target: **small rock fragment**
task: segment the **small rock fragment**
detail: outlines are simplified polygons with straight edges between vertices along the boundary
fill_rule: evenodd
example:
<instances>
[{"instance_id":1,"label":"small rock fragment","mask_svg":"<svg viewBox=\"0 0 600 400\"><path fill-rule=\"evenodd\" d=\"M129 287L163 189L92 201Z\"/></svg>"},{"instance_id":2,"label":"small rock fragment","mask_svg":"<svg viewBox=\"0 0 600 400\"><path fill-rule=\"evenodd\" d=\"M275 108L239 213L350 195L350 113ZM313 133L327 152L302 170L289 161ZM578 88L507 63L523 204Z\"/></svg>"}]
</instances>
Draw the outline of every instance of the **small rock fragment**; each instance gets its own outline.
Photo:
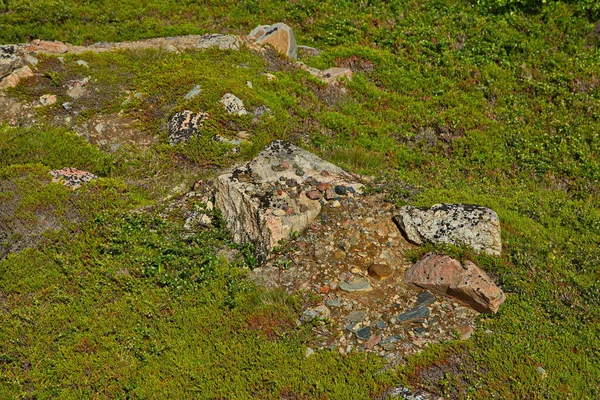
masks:
<instances>
[{"instance_id":1,"label":"small rock fragment","mask_svg":"<svg viewBox=\"0 0 600 400\"><path fill-rule=\"evenodd\" d=\"M361 278L356 278L349 282L344 281L340 282L339 286L341 290L348 292L362 292L371 291L372 287L370 283L367 279Z\"/></svg>"},{"instance_id":2,"label":"small rock fragment","mask_svg":"<svg viewBox=\"0 0 600 400\"><path fill-rule=\"evenodd\" d=\"M396 317L398 322L402 323L417 320L424 319L430 316L431 311L428 307L424 306L419 306L401 314Z\"/></svg>"},{"instance_id":3,"label":"small rock fragment","mask_svg":"<svg viewBox=\"0 0 600 400\"><path fill-rule=\"evenodd\" d=\"M388 266L384 264L374 264L369 267L368 271L369 275L380 280L382 280L388 278L393 272L393 270Z\"/></svg>"}]
</instances>

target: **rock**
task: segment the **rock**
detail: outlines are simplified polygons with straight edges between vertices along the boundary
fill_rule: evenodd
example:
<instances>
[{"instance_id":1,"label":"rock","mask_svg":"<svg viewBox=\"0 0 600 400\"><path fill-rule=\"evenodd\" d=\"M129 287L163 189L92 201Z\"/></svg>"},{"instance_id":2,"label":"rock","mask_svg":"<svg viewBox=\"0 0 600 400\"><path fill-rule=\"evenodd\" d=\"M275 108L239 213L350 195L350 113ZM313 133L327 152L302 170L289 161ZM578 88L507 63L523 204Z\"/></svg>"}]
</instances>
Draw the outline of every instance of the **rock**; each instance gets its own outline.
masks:
<instances>
[{"instance_id":1,"label":"rock","mask_svg":"<svg viewBox=\"0 0 600 400\"><path fill-rule=\"evenodd\" d=\"M28 52L35 51L39 51L54 54L62 54L68 52L68 46L61 42L57 41L51 41L41 40L37 39L37 40L32 41L28 47Z\"/></svg>"},{"instance_id":2,"label":"rock","mask_svg":"<svg viewBox=\"0 0 600 400\"><path fill-rule=\"evenodd\" d=\"M11 72L21 66L22 62L21 58L19 57L17 53L19 49L17 45L2 45L0 48L0 79L11 74Z\"/></svg>"},{"instance_id":3,"label":"rock","mask_svg":"<svg viewBox=\"0 0 600 400\"><path fill-rule=\"evenodd\" d=\"M315 306L315 310L318 314L318 317L325 320L330 318L330 311L325 305L321 305L316 307Z\"/></svg>"},{"instance_id":4,"label":"rock","mask_svg":"<svg viewBox=\"0 0 600 400\"><path fill-rule=\"evenodd\" d=\"M338 195L346 195L347 191L346 187L341 185L336 185L334 189L335 193Z\"/></svg>"},{"instance_id":5,"label":"rock","mask_svg":"<svg viewBox=\"0 0 600 400\"><path fill-rule=\"evenodd\" d=\"M370 283L367 279L361 278L356 278L349 282L344 281L340 282L339 286L341 290L348 292L362 292L371 291L372 287Z\"/></svg>"},{"instance_id":6,"label":"rock","mask_svg":"<svg viewBox=\"0 0 600 400\"><path fill-rule=\"evenodd\" d=\"M364 321L366 317L366 313L363 311L353 311L348 314L347 319L349 322L356 323L362 322Z\"/></svg>"},{"instance_id":7,"label":"rock","mask_svg":"<svg viewBox=\"0 0 600 400\"><path fill-rule=\"evenodd\" d=\"M50 175L53 177L52 181L56 183L61 183L66 186L74 190L79 188L83 184L91 181L97 179L97 176L89 172L84 171L73 168L68 167L58 170L54 170L50 171Z\"/></svg>"},{"instance_id":8,"label":"rock","mask_svg":"<svg viewBox=\"0 0 600 400\"><path fill-rule=\"evenodd\" d=\"M304 354L305 356L305 358L309 358L311 356L315 354L315 352L312 348L308 347L308 349L307 347Z\"/></svg>"},{"instance_id":9,"label":"rock","mask_svg":"<svg viewBox=\"0 0 600 400\"><path fill-rule=\"evenodd\" d=\"M340 301L336 299L328 299L324 302L326 306L333 308L340 308L342 305Z\"/></svg>"},{"instance_id":10,"label":"rock","mask_svg":"<svg viewBox=\"0 0 600 400\"><path fill-rule=\"evenodd\" d=\"M286 211L285 211L281 209L277 209L272 211L272 214L276 216L282 216L286 215Z\"/></svg>"},{"instance_id":11,"label":"rock","mask_svg":"<svg viewBox=\"0 0 600 400\"><path fill-rule=\"evenodd\" d=\"M335 198L336 196L334 190L330 188L329 188L325 190L324 198L327 200L331 200Z\"/></svg>"},{"instance_id":12,"label":"rock","mask_svg":"<svg viewBox=\"0 0 600 400\"><path fill-rule=\"evenodd\" d=\"M382 336L381 335L377 335L372 337L364 344L364 347L367 349L371 349L375 346L379 344L381 341Z\"/></svg>"},{"instance_id":13,"label":"rock","mask_svg":"<svg viewBox=\"0 0 600 400\"><path fill-rule=\"evenodd\" d=\"M33 77L34 75L33 71L27 66L23 66L23 67L16 69L6 77L0 81L0 88L13 87L17 86L21 80Z\"/></svg>"},{"instance_id":14,"label":"rock","mask_svg":"<svg viewBox=\"0 0 600 400\"><path fill-rule=\"evenodd\" d=\"M253 85L251 81L247 81L246 84L248 88L253 89Z\"/></svg>"},{"instance_id":15,"label":"rock","mask_svg":"<svg viewBox=\"0 0 600 400\"><path fill-rule=\"evenodd\" d=\"M202 124L209 116L207 113L195 113L188 110L187 110L173 114L169 122L169 130L168 135L170 144L175 145L183 142L184 143L190 140L193 136L198 134L198 131Z\"/></svg>"},{"instance_id":16,"label":"rock","mask_svg":"<svg viewBox=\"0 0 600 400\"><path fill-rule=\"evenodd\" d=\"M426 290L422 291L417 297L417 305L427 306L435 302L436 301L436 297L430 292Z\"/></svg>"},{"instance_id":17,"label":"rock","mask_svg":"<svg viewBox=\"0 0 600 400\"><path fill-rule=\"evenodd\" d=\"M400 386L391 389L386 392L382 398L388 399L411 400L443 400L444 398L430 393L422 390L412 391L405 387Z\"/></svg>"},{"instance_id":18,"label":"rock","mask_svg":"<svg viewBox=\"0 0 600 400\"><path fill-rule=\"evenodd\" d=\"M338 200L334 200L331 204L331 207L336 208L340 207L341 205L341 204Z\"/></svg>"},{"instance_id":19,"label":"rock","mask_svg":"<svg viewBox=\"0 0 600 400\"><path fill-rule=\"evenodd\" d=\"M50 94L45 94L47 95L42 95L39 100L42 106L47 106L55 104L57 102L57 98L56 95Z\"/></svg>"},{"instance_id":20,"label":"rock","mask_svg":"<svg viewBox=\"0 0 600 400\"><path fill-rule=\"evenodd\" d=\"M221 50L239 50L241 45L241 40L234 36L221 34L208 34L202 36L199 41L196 47L202 49L213 48L215 47Z\"/></svg>"},{"instance_id":21,"label":"rock","mask_svg":"<svg viewBox=\"0 0 600 400\"><path fill-rule=\"evenodd\" d=\"M374 264L369 267L368 271L369 275L380 280L382 280L388 278L393 272L393 271L389 266L382 264Z\"/></svg>"},{"instance_id":22,"label":"rock","mask_svg":"<svg viewBox=\"0 0 600 400\"><path fill-rule=\"evenodd\" d=\"M73 108L71 103L69 102L64 102L66 103L62 103L62 107L67 111L71 111Z\"/></svg>"},{"instance_id":23,"label":"rock","mask_svg":"<svg viewBox=\"0 0 600 400\"><path fill-rule=\"evenodd\" d=\"M270 82L270 81L274 81L277 80L277 77L274 75L270 73L264 73L263 76L265 76L266 80Z\"/></svg>"},{"instance_id":24,"label":"rock","mask_svg":"<svg viewBox=\"0 0 600 400\"><path fill-rule=\"evenodd\" d=\"M367 326L360 329L355 332L356 337L361 340L368 340L371 336L371 328Z\"/></svg>"},{"instance_id":25,"label":"rock","mask_svg":"<svg viewBox=\"0 0 600 400\"><path fill-rule=\"evenodd\" d=\"M546 379L548 376L547 372L546 371L543 367L539 366L536 369L536 370L542 379Z\"/></svg>"},{"instance_id":26,"label":"rock","mask_svg":"<svg viewBox=\"0 0 600 400\"><path fill-rule=\"evenodd\" d=\"M256 38L256 43L261 44L268 44L274 47L279 52L294 60L297 59L297 44L292 29L287 25L283 23L277 23L269 26L265 25L259 26L250 32L250 36Z\"/></svg>"},{"instance_id":27,"label":"rock","mask_svg":"<svg viewBox=\"0 0 600 400\"><path fill-rule=\"evenodd\" d=\"M332 182L337 181L346 181L352 178L340 168L304 150L284 141L274 141L265 148L254 160L218 177L217 182L216 204L221 210L223 218L230 230L235 241L254 244L259 261L264 261L274 246L282 239L288 238L291 232L302 232L318 215L321 210L321 205L318 200L310 200L303 191L292 197L284 191L278 194L275 185L279 185L289 179L299 179L295 172L298 168L306 171L306 175L299 184L303 185L305 179L318 175L325 168L333 173L327 179ZM293 215L275 216L268 212L269 209L290 209L294 211Z\"/></svg>"},{"instance_id":28,"label":"rock","mask_svg":"<svg viewBox=\"0 0 600 400\"><path fill-rule=\"evenodd\" d=\"M346 79L351 80L353 74L351 70L347 68L342 68L334 67L326 70L320 71L317 75L317 77L327 84L331 84L336 83L340 81L345 78Z\"/></svg>"},{"instance_id":29,"label":"rock","mask_svg":"<svg viewBox=\"0 0 600 400\"><path fill-rule=\"evenodd\" d=\"M497 313L499 306L505 301L505 296L501 289L489 278L487 274L470 261L460 262L447 256L429 253L405 272L404 278L406 282L411 283L428 290L437 295L446 295L460 300L481 313Z\"/></svg>"},{"instance_id":30,"label":"rock","mask_svg":"<svg viewBox=\"0 0 600 400\"><path fill-rule=\"evenodd\" d=\"M239 115L240 116L248 114L248 111L245 109L243 101L231 93L227 93L221 98L220 102L225 106L226 110L229 114Z\"/></svg>"},{"instance_id":31,"label":"rock","mask_svg":"<svg viewBox=\"0 0 600 400\"><path fill-rule=\"evenodd\" d=\"M324 320L326 320L330 318L330 311L326 306L322 305L318 306L313 309L308 309L304 311L302 315L302 319L305 321L311 321L317 318Z\"/></svg>"},{"instance_id":32,"label":"rock","mask_svg":"<svg viewBox=\"0 0 600 400\"><path fill-rule=\"evenodd\" d=\"M414 308L397 316L397 320L401 323L413 321L423 319L429 317L431 312L429 308L425 306L418 306Z\"/></svg>"},{"instance_id":33,"label":"rock","mask_svg":"<svg viewBox=\"0 0 600 400\"><path fill-rule=\"evenodd\" d=\"M459 340L468 340L471 336L474 330L471 326L465 325L460 325L455 328L456 331L458 335Z\"/></svg>"},{"instance_id":34,"label":"rock","mask_svg":"<svg viewBox=\"0 0 600 400\"><path fill-rule=\"evenodd\" d=\"M23 59L25 63L26 63L32 66L37 66L39 62L39 60L35 57L32 56L28 54L26 55L25 55Z\"/></svg>"},{"instance_id":35,"label":"rock","mask_svg":"<svg viewBox=\"0 0 600 400\"><path fill-rule=\"evenodd\" d=\"M301 318L304 321L311 321L318 317L318 313L313 309L308 309L304 311Z\"/></svg>"},{"instance_id":36,"label":"rock","mask_svg":"<svg viewBox=\"0 0 600 400\"><path fill-rule=\"evenodd\" d=\"M306 192L306 196L310 199L313 200L317 200L321 197L321 193L317 190L314 190Z\"/></svg>"},{"instance_id":37,"label":"rock","mask_svg":"<svg viewBox=\"0 0 600 400\"><path fill-rule=\"evenodd\" d=\"M497 215L494 211L480 206L460 204L436 204L429 209L406 206L400 209L394 220L407 240L418 245L426 243L448 243L456 245L466 245L477 251L481 251L493 255L500 255L501 249L500 223Z\"/></svg>"},{"instance_id":38,"label":"rock","mask_svg":"<svg viewBox=\"0 0 600 400\"><path fill-rule=\"evenodd\" d=\"M70 97L74 99L78 99L85 95L87 91L85 87L89 81L89 77L87 77L82 79L70 81L68 85L66 94Z\"/></svg>"},{"instance_id":39,"label":"rock","mask_svg":"<svg viewBox=\"0 0 600 400\"><path fill-rule=\"evenodd\" d=\"M77 65L84 66L84 67L89 68L89 64L85 61L83 60L77 60L76 63Z\"/></svg>"},{"instance_id":40,"label":"rock","mask_svg":"<svg viewBox=\"0 0 600 400\"><path fill-rule=\"evenodd\" d=\"M259 118L263 116L264 115L269 115L271 114L271 110L266 106L262 105L255 108L254 112L253 110L253 116L254 114L255 118Z\"/></svg>"},{"instance_id":41,"label":"rock","mask_svg":"<svg viewBox=\"0 0 600 400\"><path fill-rule=\"evenodd\" d=\"M301 58L305 58L314 57L320 55L323 51L312 47L302 45L298 45L297 48L298 52L298 56Z\"/></svg>"},{"instance_id":42,"label":"rock","mask_svg":"<svg viewBox=\"0 0 600 400\"><path fill-rule=\"evenodd\" d=\"M189 100L195 97L200 94L201 90L201 86L197 84L184 96L184 100Z\"/></svg>"}]
</instances>

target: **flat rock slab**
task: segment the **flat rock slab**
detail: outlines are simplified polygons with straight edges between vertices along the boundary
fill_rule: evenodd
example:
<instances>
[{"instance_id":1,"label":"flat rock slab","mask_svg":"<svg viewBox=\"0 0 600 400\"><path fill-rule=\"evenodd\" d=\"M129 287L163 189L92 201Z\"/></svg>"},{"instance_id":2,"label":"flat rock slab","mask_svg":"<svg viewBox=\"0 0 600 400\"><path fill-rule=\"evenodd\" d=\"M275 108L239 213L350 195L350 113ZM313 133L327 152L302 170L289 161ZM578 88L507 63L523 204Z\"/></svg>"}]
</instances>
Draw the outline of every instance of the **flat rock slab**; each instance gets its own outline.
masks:
<instances>
[{"instance_id":1,"label":"flat rock slab","mask_svg":"<svg viewBox=\"0 0 600 400\"><path fill-rule=\"evenodd\" d=\"M208 34L200 37L196 46L198 48L204 49L209 48L217 48L221 50L239 50L242 43L244 43L240 39L236 37L231 35L217 34Z\"/></svg>"},{"instance_id":2,"label":"flat rock slab","mask_svg":"<svg viewBox=\"0 0 600 400\"><path fill-rule=\"evenodd\" d=\"M453 297L467 304L479 312L486 313L496 313L505 299L504 293L489 277L486 273L470 261L460 262L447 256L430 253L428 254L406 271L404 277L406 282L414 284L435 294Z\"/></svg>"},{"instance_id":3,"label":"flat rock slab","mask_svg":"<svg viewBox=\"0 0 600 400\"><path fill-rule=\"evenodd\" d=\"M500 255L502 247L501 243L500 226L498 215L492 210L481 206L461 204L437 204L428 209L409 206L402 207L394 218L394 220L407 240L415 244L421 245L427 243L444 243L469 246L478 252L483 252L493 255Z\"/></svg>"},{"instance_id":4,"label":"flat rock slab","mask_svg":"<svg viewBox=\"0 0 600 400\"><path fill-rule=\"evenodd\" d=\"M416 307L397 316L397 321L401 323L409 322L428 318L431 314L431 310L425 305L421 305Z\"/></svg>"},{"instance_id":5,"label":"flat rock slab","mask_svg":"<svg viewBox=\"0 0 600 400\"><path fill-rule=\"evenodd\" d=\"M363 278L356 278L349 282L343 281L339 283L339 288L344 291L349 292L365 292L373 290L372 286L368 280Z\"/></svg>"},{"instance_id":6,"label":"flat rock slab","mask_svg":"<svg viewBox=\"0 0 600 400\"><path fill-rule=\"evenodd\" d=\"M288 238L292 232L302 232L317 216L321 210L321 200L311 199L306 194L315 190L317 185L324 182L334 185L344 185L358 192L363 186L340 168L302 149L284 141L275 141L270 144L252 161L235 169L229 173L220 176L217 181L216 204L221 210L224 219L231 231L235 241L243 243L252 243L256 248L259 260L263 261L280 240Z\"/></svg>"}]
</instances>

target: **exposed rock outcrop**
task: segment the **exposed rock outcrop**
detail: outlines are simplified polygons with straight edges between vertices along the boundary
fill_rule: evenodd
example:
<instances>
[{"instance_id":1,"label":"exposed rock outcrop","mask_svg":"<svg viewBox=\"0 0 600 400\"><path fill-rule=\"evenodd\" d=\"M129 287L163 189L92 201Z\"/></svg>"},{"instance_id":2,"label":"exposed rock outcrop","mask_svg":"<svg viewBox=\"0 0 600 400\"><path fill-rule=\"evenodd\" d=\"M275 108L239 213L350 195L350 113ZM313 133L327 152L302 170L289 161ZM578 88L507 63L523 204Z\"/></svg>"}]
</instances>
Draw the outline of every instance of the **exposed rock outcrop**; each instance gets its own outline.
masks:
<instances>
[{"instance_id":1,"label":"exposed rock outcrop","mask_svg":"<svg viewBox=\"0 0 600 400\"><path fill-rule=\"evenodd\" d=\"M58 170L52 170L49 174L53 177L52 181L57 183L61 183L70 188L74 190L82 186L83 184L91 181L97 179L97 176L89 172L80 170L73 168L68 167Z\"/></svg>"},{"instance_id":2,"label":"exposed rock outcrop","mask_svg":"<svg viewBox=\"0 0 600 400\"><path fill-rule=\"evenodd\" d=\"M324 190L331 185L348 186L353 192L361 189L362 185L340 168L304 150L284 141L274 141L265 148L254 160L218 178L216 198L216 206L221 209L223 217L232 232L235 241L252 243L256 247L259 259L264 260L279 241L288 237L293 232L300 232L314 220L321 210L321 201L306 194L316 191L320 192L317 186Z\"/></svg>"},{"instance_id":3,"label":"exposed rock outcrop","mask_svg":"<svg viewBox=\"0 0 600 400\"><path fill-rule=\"evenodd\" d=\"M404 277L406 282L414 284L435 294L451 296L467 304L476 310L483 313L496 313L505 299L503 291L493 282L489 276L472 262L466 261L462 263L445 255L439 255L430 253L423 258L406 271Z\"/></svg>"},{"instance_id":4,"label":"exposed rock outcrop","mask_svg":"<svg viewBox=\"0 0 600 400\"><path fill-rule=\"evenodd\" d=\"M394 219L402 233L410 242L420 245L427 243L445 243L468 246L479 252L483 252L493 255L500 255L502 246L500 232L500 225L498 215L492 210L481 206L461 204L437 204L428 209L406 206L400 209Z\"/></svg>"},{"instance_id":5,"label":"exposed rock outcrop","mask_svg":"<svg viewBox=\"0 0 600 400\"><path fill-rule=\"evenodd\" d=\"M209 34L201 36L196 47L202 49L207 48L211 48L215 47L221 50L239 50L243 42L238 38L234 36L230 35L220 34Z\"/></svg>"}]
</instances>

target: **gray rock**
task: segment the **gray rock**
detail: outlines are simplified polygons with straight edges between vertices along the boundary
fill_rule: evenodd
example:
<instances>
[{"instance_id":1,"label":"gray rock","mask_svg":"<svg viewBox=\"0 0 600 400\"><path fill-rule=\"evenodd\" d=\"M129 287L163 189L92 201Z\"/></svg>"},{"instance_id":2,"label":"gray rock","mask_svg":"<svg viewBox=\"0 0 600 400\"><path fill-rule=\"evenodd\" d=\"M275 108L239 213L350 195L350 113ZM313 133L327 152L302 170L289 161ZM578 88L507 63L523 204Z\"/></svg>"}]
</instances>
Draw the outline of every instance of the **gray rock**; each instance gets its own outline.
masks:
<instances>
[{"instance_id":1,"label":"gray rock","mask_svg":"<svg viewBox=\"0 0 600 400\"><path fill-rule=\"evenodd\" d=\"M386 392L385 397L387 399L417 400L443 400L443 398L433 394L420 390L413 391L405 387L400 386L391 389Z\"/></svg>"},{"instance_id":2,"label":"gray rock","mask_svg":"<svg viewBox=\"0 0 600 400\"><path fill-rule=\"evenodd\" d=\"M401 314L396 317L398 322L402 323L417 320L424 319L430 316L431 312L429 308L425 306L419 306Z\"/></svg>"},{"instance_id":3,"label":"gray rock","mask_svg":"<svg viewBox=\"0 0 600 400\"><path fill-rule=\"evenodd\" d=\"M340 289L347 292L360 292L371 291L372 287L370 283L367 279L361 278L356 278L350 282L342 281L339 285Z\"/></svg>"},{"instance_id":4,"label":"gray rock","mask_svg":"<svg viewBox=\"0 0 600 400\"><path fill-rule=\"evenodd\" d=\"M364 321L366 315L364 311L353 311L348 314L347 319L350 322L354 323L358 323Z\"/></svg>"},{"instance_id":5,"label":"gray rock","mask_svg":"<svg viewBox=\"0 0 600 400\"><path fill-rule=\"evenodd\" d=\"M197 84L184 96L184 100L189 100L195 97L200 94L201 90L201 86Z\"/></svg>"},{"instance_id":6,"label":"gray rock","mask_svg":"<svg viewBox=\"0 0 600 400\"><path fill-rule=\"evenodd\" d=\"M304 58L313 57L320 55L323 51L312 47L302 45L298 45L297 47L298 51L298 55L300 58Z\"/></svg>"},{"instance_id":7,"label":"gray rock","mask_svg":"<svg viewBox=\"0 0 600 400\"><path fill-rule=\"evenodd\" d=\"M340 308L342 305L340 301L336 299L328 299L324 302L326 306L333 308Z\"/></svg>"},{"instance_id":8,"label":"gray rock","mask_svg":"<svg viewBox=\"0 0 600 400\"><path fill-rule=\"evenodd\" d=\"M361 340L368 340L371 336L371 328L369 327L364 327L355 332L356 337Z\"/></svg>"},{"instance_id":9,"label":"gray rock","mask_svg":"<svg viewBox=\"0 0 600 400\"><path fill-rule=\"evenodd\" d=\"M436 301L436 297L430 292L426 290L422 292L417 296L417 306L426 306L431 304Z\"/></svg>"},{"instance_id":10,"label":"gray rock","mask_svg":"<svg viewBox=\"0 0 600 400\"><path fill-rule=\"evenodd\" d=\"M487 208L473 205L457 204L437 204L428 209L406 206L400 209L394 220L405 237L411 242L420 245L427 243L448 243L456 245L466 245L479 252L481 251L493 255L500 255L501 251L500 225L497 213Z\"/></svg>"},{"instance_id":11,"label":"gray rock","mask_svg":"<svg viewBox=\"0 0 600 400\"><path fill-rule=\"evenodd\" d=\"M169 130L168 135L170 144L175 145L180 143L184 143L190 140L193 136L198 134L198 131L202 124L208 117L208 113L195 113L188 110L187 110L173 114L169 122Z\"/></svg>"},{"instance_id":12,"label":"gray rock","mask_svg":"<svg viewBox=\"0 0 600 400\"><path fill-rule=\"evenodd\" d=\"M0 79L4 77L9 75L12 71L18 68L22 65L22 59L18 55L18 51L19 49L17 45L2 45L0 48Z\"/></svg>"},{"instance_id":13,"label":"gray rock","mask_svg":"<svg viewBox=\"0 0 600 400\"><path fill-rule=\"evenodd\" d=\"M208 34L202 36L199 41L196 47L202 49L213 48L217 48L221 50L239 50L241 45L241 41L237 37L229 35L219 34Z\"/></svg>"},{"instance_id":14,"label":"gray rock","mask_svg":"<svg viewBox=\"0 0 600 400\"><path fill-rule=\"evenodd\" d=\"M25 55L23 59L25 63L26 63L32 66L37 66L37 65L39 62L40 61L36 58L30 55Z\"/></svg>"},{"instance_id":15,"label":"gray rock","mask_svg":"<svg viewBox=\"0 0 600 400\"><path fill-rule=\"evenodd\" d=\"M221 98L220 102L225 106L226 111L230 114L239 115L237 116L247 115L248 111L245 109L243 101L231 93L227 93Z\"/></svg>"},{"instance_id":16,"label":"gray rock","mask_svg":"<svg viewBox=\"0 0 600 400\"><path fill-rule=\"evenodd\" d=\"M89 68L89 63L83 60L77 60L76 63L78 65L83 66L87 68Z\"/></svg>"}]
</instances>

